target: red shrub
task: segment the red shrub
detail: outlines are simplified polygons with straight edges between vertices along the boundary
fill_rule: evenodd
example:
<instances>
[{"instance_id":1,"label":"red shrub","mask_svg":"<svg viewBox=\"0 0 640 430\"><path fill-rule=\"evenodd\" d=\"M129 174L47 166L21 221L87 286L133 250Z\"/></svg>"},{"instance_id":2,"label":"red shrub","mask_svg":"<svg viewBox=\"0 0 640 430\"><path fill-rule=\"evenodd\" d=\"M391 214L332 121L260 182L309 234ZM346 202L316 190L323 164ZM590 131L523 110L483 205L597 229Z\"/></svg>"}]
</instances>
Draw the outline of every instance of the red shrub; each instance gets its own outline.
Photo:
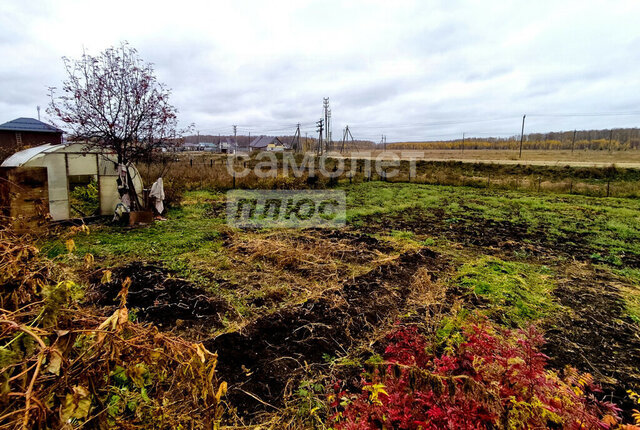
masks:
<instances>
[{"instance_id":1,"label":"red shrub","mask_svg":"<svg viewBox=\"0 0 640 430\"><path fill-rule=\"evenodd\" d=\"M335 385L331 405L335 411L336 429L448 429L533 428L607 428L618 421L618 409L613 405L596 399L597 389L590 374L580 374L573 368L566 369L563 377L545 369L546 356L538 351L544 340L534 327L524 330L512 331L496 328L486 323L469 326L464 332L465 341L449 353L436 356L426 353L427 342L415 327L402 328L388 337L389 344L385 352L385 363L363 379L363 390L361 394L339 393L339 386Z\"/></svg>"}]
</instances>

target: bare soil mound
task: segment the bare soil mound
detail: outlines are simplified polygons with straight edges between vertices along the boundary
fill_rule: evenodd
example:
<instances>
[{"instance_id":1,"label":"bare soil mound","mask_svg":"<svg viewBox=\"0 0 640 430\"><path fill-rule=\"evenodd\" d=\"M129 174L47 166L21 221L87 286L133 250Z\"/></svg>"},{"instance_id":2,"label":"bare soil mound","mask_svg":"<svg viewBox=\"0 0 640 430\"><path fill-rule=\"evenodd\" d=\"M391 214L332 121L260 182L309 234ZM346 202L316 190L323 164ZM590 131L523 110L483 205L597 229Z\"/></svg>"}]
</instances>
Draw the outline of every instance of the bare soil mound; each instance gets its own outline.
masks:
<instances>
[{"instance_id":1,"label":"bare soil mound","mask_svg":"<svg viewBox=\"0 0 640 430\"><path fill-rule=\"evenodd\" d=\"M192 324L213 326L218 326L223 315L232 308L223 299L215 297L198 287L189 281L175 276L175 274L158 264L137 261L114 269L109 283L100 283L101 273L94 276L91 280L91 287L86 301L104 307L115 307L119 301L117 297L126 278L131 278L127 303L130 308L137 309L138 320L152 322L158 326L167 329L173 328L179 320L188 325Z\"/></svg>"}]
</instances>

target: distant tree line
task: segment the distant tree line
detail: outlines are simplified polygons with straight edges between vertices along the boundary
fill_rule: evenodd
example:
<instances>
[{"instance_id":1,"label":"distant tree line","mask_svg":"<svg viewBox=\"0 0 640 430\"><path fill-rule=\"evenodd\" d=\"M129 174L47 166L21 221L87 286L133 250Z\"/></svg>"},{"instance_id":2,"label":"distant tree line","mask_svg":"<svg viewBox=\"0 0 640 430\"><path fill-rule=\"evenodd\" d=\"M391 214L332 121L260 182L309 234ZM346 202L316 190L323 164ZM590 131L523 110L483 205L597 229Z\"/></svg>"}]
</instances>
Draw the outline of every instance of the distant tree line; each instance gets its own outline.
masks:
<instances>
[{"instance_id":1,"label":"distant tree line","mask_svg":"<svg viewBox=\"0 0 640 430\"><path fill-rule=\"evenodd\" d=\"M622 129L590 130L575 131L575 143L574 139L574 131L524 134L523 149L538 150L570 150L573 145L574 150L619 150L640 149L640 128L626 128ZM520 135L503 138L464 138L464 149L494 149L501 150L518 149L520 144ZM463 149L462 139L445 141L407 142L389 143L386 148L393 149L415 149L419 150L432 149Z\"/></svg>"}]
</instances>

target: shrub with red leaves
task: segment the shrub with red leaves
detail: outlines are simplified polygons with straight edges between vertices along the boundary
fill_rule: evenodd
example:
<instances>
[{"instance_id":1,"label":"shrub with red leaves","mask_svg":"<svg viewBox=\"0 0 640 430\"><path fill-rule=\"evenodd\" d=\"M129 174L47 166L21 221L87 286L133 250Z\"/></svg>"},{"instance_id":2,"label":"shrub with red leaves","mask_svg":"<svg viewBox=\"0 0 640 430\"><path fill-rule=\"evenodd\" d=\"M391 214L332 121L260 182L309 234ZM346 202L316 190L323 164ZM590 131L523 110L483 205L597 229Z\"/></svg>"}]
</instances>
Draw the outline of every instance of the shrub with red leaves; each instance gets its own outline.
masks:
<instances>
[{"instance_id":1,"label":"shrub with red leaves","mask_svg":"<svg viewBox=\"0 0 640 430\"><path fill-rule=\"evenodd\" d=\"M427 341L414 326L401 328L388 337L389 344L385 352L385 362L363 377L363 388L360 394L341 393L339 385L334 385L330 401L334 410L335 427L339 429L473 429L514 428L609 428L618 422L618 407L597 399L598 388L589 374L581 374L572 368L567 368L561 376L545 368L547 357L538 350L544 340L534 327L515 331L498 328L484 322L466 327L463 332L465 341L445 354L435 355L427 353Z\"/></svg>"}]
</instances>

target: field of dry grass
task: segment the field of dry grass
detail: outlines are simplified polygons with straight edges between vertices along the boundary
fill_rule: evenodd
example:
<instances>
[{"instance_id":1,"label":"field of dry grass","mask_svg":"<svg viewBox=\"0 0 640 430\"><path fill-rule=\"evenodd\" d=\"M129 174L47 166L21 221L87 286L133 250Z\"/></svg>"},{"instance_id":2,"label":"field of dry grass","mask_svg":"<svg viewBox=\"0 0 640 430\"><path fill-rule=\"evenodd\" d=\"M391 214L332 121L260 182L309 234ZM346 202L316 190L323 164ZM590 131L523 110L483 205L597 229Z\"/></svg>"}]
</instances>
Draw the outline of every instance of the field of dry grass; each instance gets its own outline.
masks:
<instances>
[{"instance_id":1,"label":"field of dry grass","mask_svg":"<svg viewBox=\"0 0 640 430\"><path fill-rule=\"evenodd\" d=\"M423 160L441 160L481 162L504 164L555 165L583 166L581 167L598 166L602 167L614 164L619 167L634 168L640 168L640 150L609 151L577 150L573 152L569 150L524 150L520 158L518 150L488 150L484 149L478 150L467 149L463 151L457 150L433 149L434 150L396 150L364 152L353 152L347 155L359 158L388 158L396 155L403 159L413 158Z\"/></svg>"}]
</instances>

